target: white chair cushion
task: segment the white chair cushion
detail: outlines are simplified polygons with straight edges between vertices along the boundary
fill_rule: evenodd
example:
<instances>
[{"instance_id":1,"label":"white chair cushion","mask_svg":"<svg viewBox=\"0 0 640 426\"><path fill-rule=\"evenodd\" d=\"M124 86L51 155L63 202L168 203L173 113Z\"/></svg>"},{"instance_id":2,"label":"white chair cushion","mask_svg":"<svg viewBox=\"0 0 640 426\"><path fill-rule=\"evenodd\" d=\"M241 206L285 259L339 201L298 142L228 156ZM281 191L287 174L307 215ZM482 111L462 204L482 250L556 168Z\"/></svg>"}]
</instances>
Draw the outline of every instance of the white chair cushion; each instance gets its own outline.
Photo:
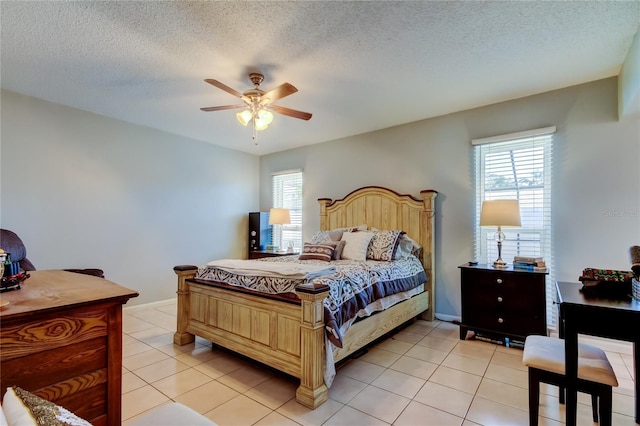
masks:
<instances>
[{"instance_id":1,"label":"white chair cushion","mask_svg":"<svg viewBox=\"0 0 640 426\"><path fill-rule=\"evenodd\" d=\"M531 335L526 338L523 355L523 364L527 366L564 375L565 373L565 359L564 340L546 336ZM578 343L578 377L581 379L617 387L618 383L612 367L604 351L597 347L588 344Z\"/></svg>"}]
</instances>

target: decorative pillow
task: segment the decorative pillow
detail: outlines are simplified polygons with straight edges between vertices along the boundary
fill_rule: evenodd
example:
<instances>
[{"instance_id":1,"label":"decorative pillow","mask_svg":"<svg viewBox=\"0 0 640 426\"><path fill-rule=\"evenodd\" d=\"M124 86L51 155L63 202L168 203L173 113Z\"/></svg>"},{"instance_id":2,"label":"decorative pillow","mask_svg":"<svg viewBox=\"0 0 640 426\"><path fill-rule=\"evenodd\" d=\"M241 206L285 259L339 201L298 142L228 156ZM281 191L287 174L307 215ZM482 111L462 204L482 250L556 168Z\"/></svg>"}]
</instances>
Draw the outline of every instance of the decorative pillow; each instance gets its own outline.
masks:
<instances>
[{"instance_id":1,"label":"decorative pillow","mask_svg":"<svg viewBox=\"0 0 640 426\"><path fill-rule=\"evenodd\" d=\"M3 410L8 424L24 426L30 425L73 426L91 426L90 423L62 407L35 395L18 387L8 387L3 399Z\"/></svg>"},{"instance_id":2,"label":"decorative pillow","mask_svg":"<svg viewBox=\"0 0 640 426\"><path fill-rule=\"evenodd\" d=\"M332 260L339 260L342 258L342 254L344 247L346 243L345 241L331 241L322 243L323 244L332 246L334 248L334 252L332 258Z\"/></svg>"},{"instance_id":3,"label":"decorative pillow","mask_svg":"<svg viewBox=\"0 0 640 426\"><path fill-rule=\"evenodd\" d=\"M367 250L367 259L383 261L389 261L394 260L394 256L401 236L403 232L399 230L387 230L383 231L379 231L375 232Z\"/></svg>"},{"instance_id":4,"label":"decorative pillow","mask_svg":"<svg viewBox=\"0 0 640 426\"><path fill-rule=\"evenodd\" d=\"M340 241L344 231L340 230L333 230L331 231L319 231L315 233L312 237L311 242L313 244L323 244L332 241Z\"/></svg>"},{"instance_id":5,"label":"decorative pillow","mask_svg":"<svg viewBox=\"0 0 640 426\"><path fill-rule=\"evenodd\" d=\"M302 252L299 256L299 260L312 260L331 261L334 252L334 248L330 245L305 243L303 247Z\"/></svg>"},{"instance_id":6,"label":"decorative pillow","mask_svg":"<svg viewBox=\"0 0 640 426\"><path fill-rule=\"evenodd\" d=\"M399 240L398 246L395 254L394 259L400 259L405 258L412 255L419 258L421 254L422 247L414 240L407 235L406 234L402 234Z\"/></svg>"},{"instance_id":7,"label":"decorative pillow","mask_svg":"<svg viewBox=\"0 0 640 426\"><path fill-rule=\"evenodd\" d=\"M369 244L374 235L372 232L361 231L357 232L345 232L342 237L342 241L345 241L345 245L342 254L342 259L365 261Z\"/></svg>"}]
</instances>

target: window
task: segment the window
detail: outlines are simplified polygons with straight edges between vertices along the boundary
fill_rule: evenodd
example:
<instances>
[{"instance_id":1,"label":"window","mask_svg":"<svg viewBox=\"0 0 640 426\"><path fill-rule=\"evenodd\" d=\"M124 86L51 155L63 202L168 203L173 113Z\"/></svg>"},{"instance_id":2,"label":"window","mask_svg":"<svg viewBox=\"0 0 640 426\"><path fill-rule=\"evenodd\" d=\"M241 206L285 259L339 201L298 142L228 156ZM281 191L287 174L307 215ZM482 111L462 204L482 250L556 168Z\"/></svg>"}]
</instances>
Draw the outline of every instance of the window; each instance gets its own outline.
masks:
<instances>
[{"instance_id":1,"label":"window","mask_svg":"<svg viewBox=\"0 0 640 426\"><path fill-rule=\"evenodd\" d=\"M552 328L555 324L555 311L553 307L554 283L554 261L551 234L551 199L552 181L553 135L555 127L546 128L487 138L473 140L475 176L475 225L476 233L474 241L476 259L482 263L492 264L498 257L497 246L494 236L496 228L479 226L481 208L483 200L502 199L515 199L519 200L522 226L518 228L501 228L507 237L502 248L502 258L508 263L512 263L515 256L543 257L549 270L546 284L547 306L547 322Z\"/></svg>"},{"instance_id":2,"label":"window","mask_svg":"<svg viewBox=\"0 0 640 426\"><path fill-rule=\"evenodd\" d=\"M274 226L273 233L273 244L283 248L288 247L291 242L295 248L300 249L302 246L302 192L303 176L302 171L297 170L277 173L272 176L272 206L278 208L286 208L290 210L290 219L291 223L287 225Z\"/></svg>"}]
</instances>

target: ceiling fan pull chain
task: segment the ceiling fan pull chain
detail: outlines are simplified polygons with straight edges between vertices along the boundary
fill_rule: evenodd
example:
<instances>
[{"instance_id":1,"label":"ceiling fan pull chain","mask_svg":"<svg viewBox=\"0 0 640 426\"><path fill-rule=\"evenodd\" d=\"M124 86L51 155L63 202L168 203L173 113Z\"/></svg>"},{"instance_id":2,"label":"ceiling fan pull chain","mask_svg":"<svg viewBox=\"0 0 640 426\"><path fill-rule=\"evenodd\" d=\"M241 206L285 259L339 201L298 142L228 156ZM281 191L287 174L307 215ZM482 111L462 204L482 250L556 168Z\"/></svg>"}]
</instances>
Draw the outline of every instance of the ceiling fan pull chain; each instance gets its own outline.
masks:
<instances>
[{"instance_id":1,"label":"ceiling fan pull chain","mask_svg":"<svg viewBox=\"0 0 640 426\"><path fill-rule=\"evenodd\" d=\"M252 122L252 138L254 142L255 146L259 145L258 144L257 135L256 123L255 125L255 119L253 119Z\"/></svg>"}]
</instances>

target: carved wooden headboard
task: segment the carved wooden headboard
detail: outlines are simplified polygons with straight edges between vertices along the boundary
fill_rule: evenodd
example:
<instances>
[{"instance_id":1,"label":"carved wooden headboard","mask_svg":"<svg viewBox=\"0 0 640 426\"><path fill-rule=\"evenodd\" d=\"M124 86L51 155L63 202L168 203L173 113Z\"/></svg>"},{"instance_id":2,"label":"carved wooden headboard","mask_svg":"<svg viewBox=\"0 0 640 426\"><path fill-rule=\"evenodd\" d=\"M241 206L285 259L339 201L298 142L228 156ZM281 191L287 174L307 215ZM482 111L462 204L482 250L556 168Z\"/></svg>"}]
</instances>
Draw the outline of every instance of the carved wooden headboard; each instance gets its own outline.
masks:
<instances>
[{"instance_id":1,"label":"carved wooden headboard","mask_svg":"<svg viewBox=\"0 0 640 426\"><path fill-rule=\"evenodd\" d=\"M427 276L431 294L431 301L430 308L434 309L435 279L435 199L438 191L432 190L424 190L420 192L421 199L408 195L403 195L386 188L374 186L369 186L355 190L342 199L334 200L323 198L318 199L320 206L320 230L328 230L365 224L381 230L401 230L406 232L408 236L417 241L422 247L422 260Z\"/></svg>"}]
</instances>

